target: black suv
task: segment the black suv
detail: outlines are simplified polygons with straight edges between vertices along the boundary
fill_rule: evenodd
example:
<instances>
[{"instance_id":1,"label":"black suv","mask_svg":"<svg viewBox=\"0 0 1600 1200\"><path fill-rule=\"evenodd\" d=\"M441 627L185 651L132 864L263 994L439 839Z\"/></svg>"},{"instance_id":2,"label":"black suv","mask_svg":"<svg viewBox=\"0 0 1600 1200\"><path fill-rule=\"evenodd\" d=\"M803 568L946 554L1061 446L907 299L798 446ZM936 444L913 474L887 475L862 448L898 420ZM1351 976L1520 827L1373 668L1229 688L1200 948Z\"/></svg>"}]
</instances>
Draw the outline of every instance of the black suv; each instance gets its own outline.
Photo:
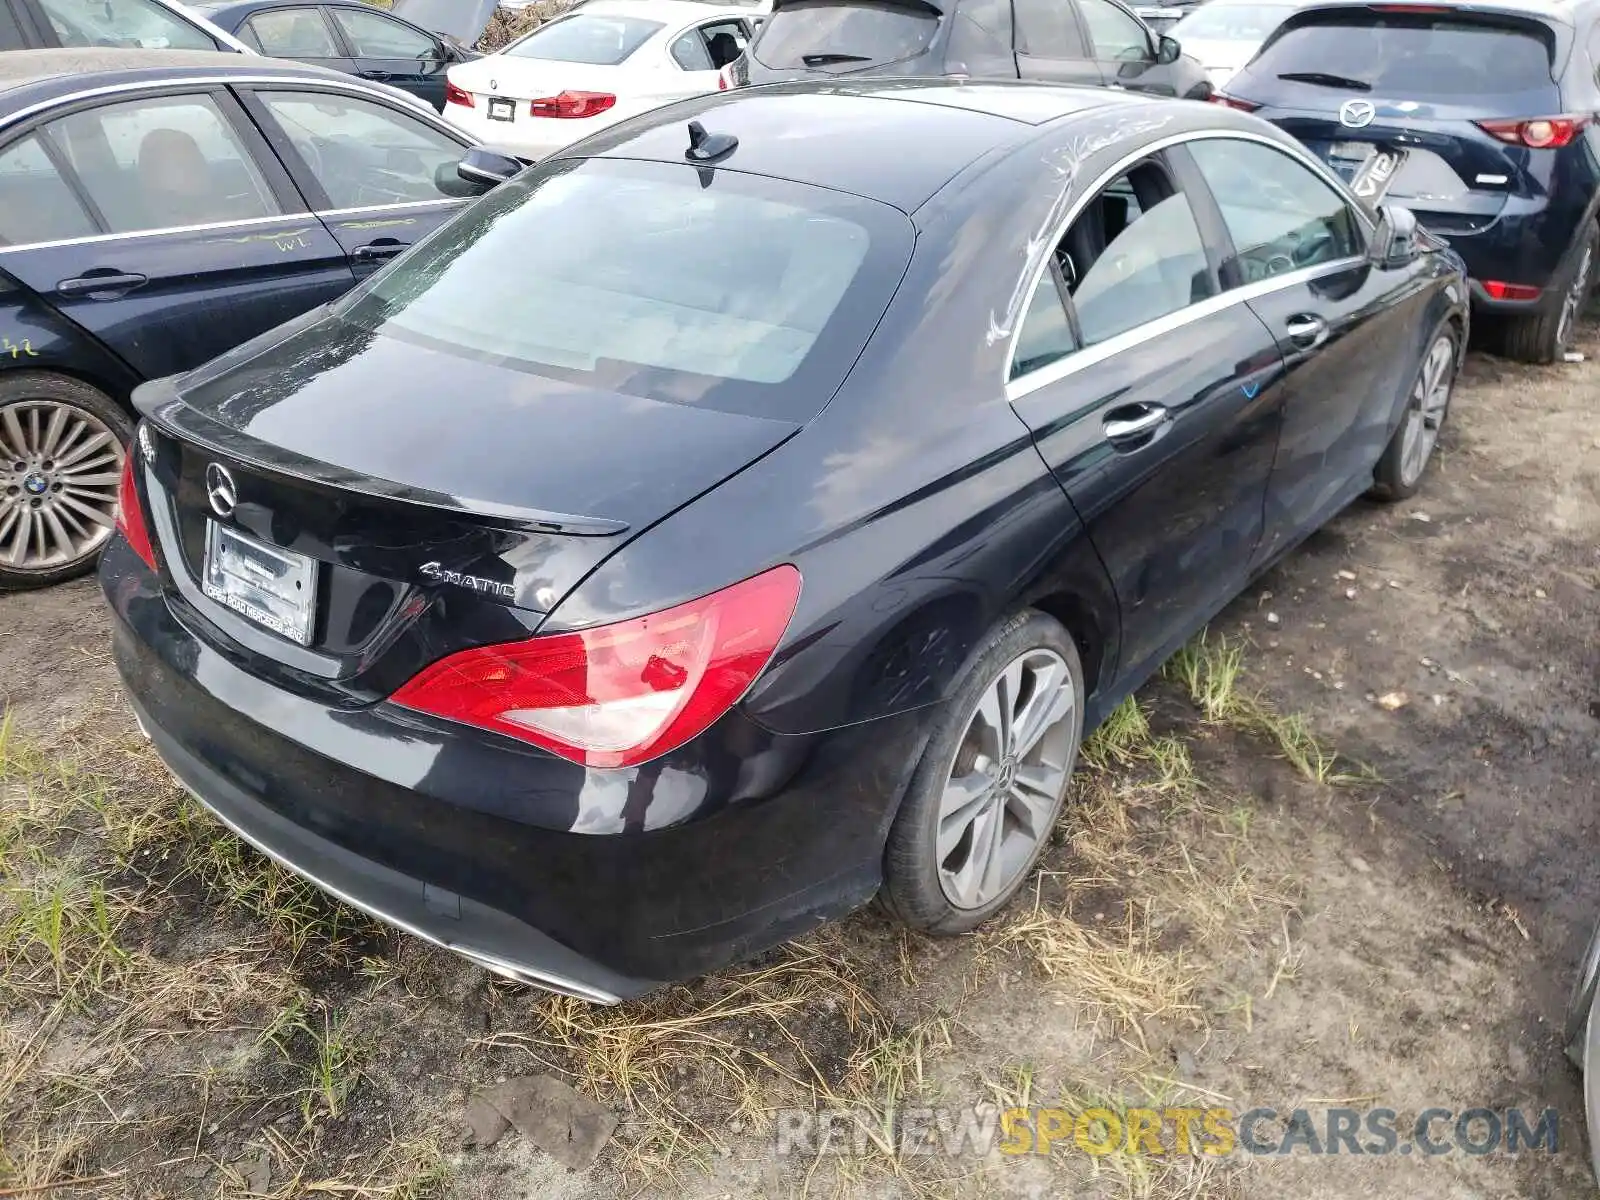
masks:
<instances>
[{"instance_id":1,"label":"black suv","mask_svg":"<svg viewBox=\"0 0 1600 1200\"><path fill-rule=\"evenodd\" d=\"M1593 125L1600 105L1600 2L1549 5L1538 0L1501 0L1489 3L1357 3L1324 0L1292 14L1214 100L1264 116L1298 138L1374 201L1383 194L1405 205L1464 258L1480 327L1497 331L1503 351L1523 361L1549 362L1565 354L1594 281L1596 253L1600 251L1600 131Z\"/></svg>"},{"instance_id":2,"label":"black suv","mask_svg":"<svg viewBox=\"0 0 1600 1200\"><path fill-rule=\"evenodd\" d=\"M798 78L867 73L906 75L956 75L1117 87L1196 99L1207 98L1212 88L1200 63L1183 55L1176 40L1154 34L1130 9L1114 0L774 0L773 12L745 55L725 69L725 82L734 86Z\"/></svg>"}]
</instances>

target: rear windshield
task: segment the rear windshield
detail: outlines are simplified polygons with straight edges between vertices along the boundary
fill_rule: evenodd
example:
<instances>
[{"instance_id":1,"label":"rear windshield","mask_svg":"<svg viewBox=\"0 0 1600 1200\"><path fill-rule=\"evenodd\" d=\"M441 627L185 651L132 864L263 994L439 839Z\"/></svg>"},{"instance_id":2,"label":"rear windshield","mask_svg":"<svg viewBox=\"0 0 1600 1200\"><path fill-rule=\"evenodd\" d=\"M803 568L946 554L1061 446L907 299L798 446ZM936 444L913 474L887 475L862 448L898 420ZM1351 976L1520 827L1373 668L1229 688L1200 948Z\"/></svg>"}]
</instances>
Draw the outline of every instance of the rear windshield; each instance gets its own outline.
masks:
<instances>
[{"instance_id":1,"label":"rear windshield","mask_svg":"<svg viewBox=\"0 0 1600 1200\"><path fill-rule=\"evenodd\" d=\"M756 60L770 69L808 69L848 71L905 60L922 53L930 46L938 27L938 16L925 6L866 0L803 0L782 6L766 22L751 51Z\"/></svg>"},{"instance_id":2,"label":"rear windshield","mask_svg":"<svg viewBox=\"0 0 1600 1200\"><path fill-rule=\"evenodd\" d=\"M501 186L340 305L340 315L377 333L604 390L788 419L808 419L836 389L892 296L909 258L913 232L906 216L877 202L813 187L723 170L704 174L687 165L585 158L557 161Z\"/></svg>"},{"instance_id":3,"label":"rear windshield","mask_svg":"<svg viewBox=\"0 0 1600 1200\"><path fill-rule=\"evenodd\" d=\"M1294 76L1289 82L1338 90L1412 99L1472 97L1489 92L1501 94L1553 87L1549 47L1533 25L1501 23L1454 14L1388 13L1358 10L1309 13L1262 50L1250 69L1252 79Z\"/></svg>"},{"instance_id":4,"label":"rear windshield","mask_svg":"<svg viewBox=\"0 0 1600 1200\"><path fill-rule=\"evenodd\" d=\"M528 36L506 48L502 53L512 56L596 65L616 65L621 63L664 25L640 18L579 13L545 24Z\"/></svg>"},{"instance_id":5,"label":"rear windshield","mask_svg":"<svg viewBox=\"0 0 1600 1200\"><path fill-rule=\"evenodd\" d=\"M1172 37L1223 41L1262 42L1295 10L1289 5L1266 5L1210 3L1182 19L1170 32Z\"/></svg>"}]
</instances>

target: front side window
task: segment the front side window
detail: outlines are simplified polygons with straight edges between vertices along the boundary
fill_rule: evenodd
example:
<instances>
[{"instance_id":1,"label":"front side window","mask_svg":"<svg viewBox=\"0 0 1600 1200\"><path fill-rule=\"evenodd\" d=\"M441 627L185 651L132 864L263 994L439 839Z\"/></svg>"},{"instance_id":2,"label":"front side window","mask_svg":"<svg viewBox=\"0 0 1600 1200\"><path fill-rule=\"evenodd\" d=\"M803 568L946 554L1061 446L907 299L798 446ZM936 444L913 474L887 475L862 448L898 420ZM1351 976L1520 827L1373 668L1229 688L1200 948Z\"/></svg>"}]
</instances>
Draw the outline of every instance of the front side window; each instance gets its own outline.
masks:
<instances>
[{"instance_id":1,"label":"front side window","mask_svg":"<svg viewBox=\"0 0 1600 1200\"><path fill-rule=\"evenodd\" d=\"M1202 239L1189 202L1159 167L1146 163L1132 169L1095 197L1078 216L1057 250L1056 260L1071 296L1084 346L1091 346L1179 310L1216 293Z\"/></svg>"},{"instance_id":2,"label":"front side window","mask_svg":"<svg viewBox=\"0 0 1600 1200\"><path fill-rule=\"evenodd\" d=\"M313 8L271 10L255 14L244 24L252 43L269 56L302 59L341 58L342 53L321 13Z\"/></svg>"},{"instance_id":3,"label":"front side window","mask_svg":"<svg viewBox=\"0 0 1600 1200\"><path fill-rule=\"evenodd\" d=\"M20 245L93 235L98 231L70 186L59 173L37 138L30 136L0 151L0 246Z\"/></svg>"},{"instance_id":4,"label":"front side window","mask_svg":"<svg viewBox=\"0 0 1600 1200\"><path fill-rule=\"evenodd\" d=\"M1076 22L1070 7L1059 0L1014 0L1014 15L1018 48L1029 55L1042 58L1061 59L1082 58L1084 54Z\"/></svg>"},{"instance_id":5,"label":"front side window","mask_svg":"<svg viewBox=\"0 0 1600 1200\"><path fill-rule=\"evenodd\" d=\"M1140 61L1150 58L1150 36L1146 28L1136 17L1107 0L1078 0L1078 5L1087 26L1097 60Z\"/></svg>"},{"instance_id":6,"label":"front side window","mask_svg":"<svg viewBox=\"0 0 1600 1200\"><path fill-rule=\"evenodd\" d=\"M330 13L343 30L356 55L360 57L427 60L435 58L438 49L434 41L407 26L378 14L334 7Z\"/></svg>"},{"instance_id":7,"label":"front side window","mask_svg":"<svg viewBox=\"0 0 1600 1200\"><path fill-rule=\"evenodd\" d=\"M152 98L84 110L56 120L47 127L49 136L68 160L88 197L103 215L112 233L129 233L192 225L232 222L278 215L281 209L233 127L210 96L195 95Z\"/></svg>"},{"instance_id":8,"label":"front side window","mask_svg":"<svg viewBox=\"0 0 1600 1200\"><path fill-rule=\"evenodd\" d=\"M109 46L121 48L218 50L218 44L209 34L151 0L40 0L41 6L62 45L69 47Z\"/></svg>"},{"instance_id":9,"label":"front side window","mask_svg":"<svg viewBox=\"0 0 1600 1200\"><path fill-rule=\"evenodd\" d=\"M1259 143L1226 138L1196 140L1187 147L1216 199L1234 245L1238 282L1249 283L1294 270L1349 258L1361 252L1360 228L1349 204L1325 180L1289 155Z\"/></svg>"},{"instance_id":10,"label":"front side window","mask_svg":"<svg viewBox=\"0 0 1600 1200\"><path fill-rule=\"evenodd\" d=\"M453 179L455 167L465 152L460 144L427 123L373 101L330 94L261 90L258 97L288 136L336 210L456 198L438 185L441 178Z\"/></svg>"},{"instance_id":11,"label":"front side window","mask_svg":"<svg viewBox=\"0 0 1600 1200\"><path fill-rule=\"evenodd\" d=\"M815 69L842 72L904 61L927 51L938 28L939 16L925 5L884 0L800 0L783 6L769 17L751 53L764 66L775 69Z\"/></svg>"},{"instance_id":12,"label":"front side window","mask_svg":"<svg viewBox=\"0 0 1600 1200\"><path fill-rule=\"evenodd\" d=\"M810 415L832 394L882 313L909 259L911 228L903 214L872 201L795 183L719 172L707 187L692 166L596 159L567 160L502 185L342 305L340 315L366 328L450 352L591 387L766 416Z\"/></svg>"},{"instance_id":13,"label":"front side window","mask_svg":"<svg viewBox=\"0 0 1600 1200\"><path fill-rule=\"evenodd\" d=\"M584 13L580 11L541 26L526 37L505 48L502 53L515 57L597 65L619 65L627 59L652 36L664 27L661 23L640 18Z\"/></svg>"}]
</instances>

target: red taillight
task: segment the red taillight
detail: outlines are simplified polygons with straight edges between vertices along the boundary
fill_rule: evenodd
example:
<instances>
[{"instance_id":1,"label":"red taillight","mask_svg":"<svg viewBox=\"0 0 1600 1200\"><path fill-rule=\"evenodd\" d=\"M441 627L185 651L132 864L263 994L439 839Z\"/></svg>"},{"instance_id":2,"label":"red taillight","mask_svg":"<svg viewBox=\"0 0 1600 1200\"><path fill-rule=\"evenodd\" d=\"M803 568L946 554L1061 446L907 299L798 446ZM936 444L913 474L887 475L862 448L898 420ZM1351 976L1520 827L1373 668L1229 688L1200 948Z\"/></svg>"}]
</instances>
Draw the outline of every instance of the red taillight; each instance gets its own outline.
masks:
<instances>
[{"instance_id":1,"label":"red taillight","mask_svg":"<svg viewBox=\"0 0 1600 1200\"><path fill-rule=\"evenodd\" d=\"M153 570L157 569L156 558L137 491L134 474L135 450L130 446L125 456L118 488L115 525L141 560Z\"/></svg>"},{"instance_id":2,"label":"red taillight","mask_svg":"<svg viewBox=\"0 0 1600 1200\"><path fill-rule=\"evenodd\" d=\"M531 100L530 105L530 116L570 119L590 117L614 107L617 98L611 94L583 91L573 91L567 90L553 97Z\"/></svg>"},{"instance_id":3,"label":"red taillight","mask_svg":"<svg viewBox=\"0 0 1600 1200\"><path fill-rule=\"evenodd\" d=\"M1229 96L1221 92L1213 91L1209 98L1210 102L1243 112L1251 112L1261 107L1258 103Z\"/></svg>"},{"instance_id":4,"label":"red taillight","mask_svg":"<svg viewBox=\"0 0 1600 1200\"><path fill-rule=\"evenodd\" d=\"M769 661L792 617L802 581L797 569L786 564L702 598L622 623L461 651L426 667L391 696L396 704L530 741L572 761L598 768L630 767L663 754L696 737L736 704Z\"/></svg>"},{"instance_id":5,"label":"red taillight","mask_svg":"<svg viewBox=\"0 0 1600 1200\"><path fill-rule=\"evenodd\" d=\"M447 79L445 89L445 103L458 105L470 108L475 107L473 95Z\"/></svg>"},{"instance_id":6,"label":"red taillight","mask_svg":"<svg viewBox=\"0 0 1600 1200\"><path fill-rule=\"evenodd\" d=\"M718 74L718 90L721 91L729 90L730 85L727 72L728 68L724 67Z\"/></svg>"},{"instance_id":7,"label":"red taillight","mask_svg":"<svg viewBox=\"0 0 1600 1200\"><path fill-rule=\"evenodd\" d=\"M1476 122L1483 130L1502 142L1537 149L1562 147L1571 143L1581 131L1593 122L1589 115L1561 115L1548 117L1482 121Z\"/></svg>"},{"instance_id":8,"label":"red taillight","mask_svg":"<svg viewBox=\"0 0 1600 1200\"><path fill-rule=\"evenodd\" d=\"M1541 294L1541 287L1515 284L1498 281L1484 281L1482 286L1491 299L1498 300L1523 301L1537 300Z\"/></svg>"}]
</instances>

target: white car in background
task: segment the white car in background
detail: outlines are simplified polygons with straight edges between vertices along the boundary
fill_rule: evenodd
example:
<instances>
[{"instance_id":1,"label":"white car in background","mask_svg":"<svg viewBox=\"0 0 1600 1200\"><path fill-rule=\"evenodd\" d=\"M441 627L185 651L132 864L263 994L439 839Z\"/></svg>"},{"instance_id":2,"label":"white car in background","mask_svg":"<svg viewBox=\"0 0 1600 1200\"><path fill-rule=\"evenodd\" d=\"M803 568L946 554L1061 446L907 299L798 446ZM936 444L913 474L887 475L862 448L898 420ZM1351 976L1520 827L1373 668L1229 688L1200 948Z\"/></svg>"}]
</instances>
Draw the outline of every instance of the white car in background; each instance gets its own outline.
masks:
<instances>
[{"instance_id":1,"label":"white car in background","mask_svg":"<svg viewBox=\"0 0 1600 1200\"><path fill-rule=\"evenodd\" d=\"M444 118L478 140L531 159L541 158L621 120L677 100L719 90L721 69L743 54L755 30L761 7L691 0L589 0L570 13L546 23L501 51L449 69Z\"/></svg>"},{"instance_id":2,"label":"white car in background","mask_svg":"<svg viewBox=\"0 0 1600 1200\"><path fill-rule=\"evenodd\" d=\"M1251 60L1264 42L1299 5L1291 0L1210 0L1165 32L1180 42L1184 53L1201 62L1213 87L1220 88L1240 69Z\"/></svg>"}]
</instances>

